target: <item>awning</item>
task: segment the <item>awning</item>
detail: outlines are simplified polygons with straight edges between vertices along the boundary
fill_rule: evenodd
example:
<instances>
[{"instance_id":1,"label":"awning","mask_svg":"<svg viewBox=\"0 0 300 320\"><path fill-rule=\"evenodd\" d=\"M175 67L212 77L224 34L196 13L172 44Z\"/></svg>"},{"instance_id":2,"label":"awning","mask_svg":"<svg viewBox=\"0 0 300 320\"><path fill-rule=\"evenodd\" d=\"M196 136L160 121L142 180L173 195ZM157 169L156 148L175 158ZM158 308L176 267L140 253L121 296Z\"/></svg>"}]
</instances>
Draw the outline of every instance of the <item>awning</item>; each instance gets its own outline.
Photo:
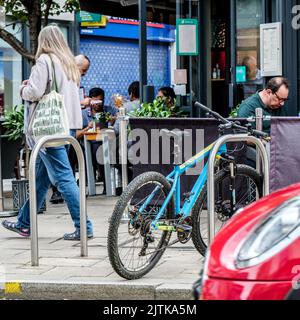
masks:
<instances>
[{"instance_id":1,"label":"awning","mask_svg":"<svg viewBox=\"0 0 300 320\"><path fill-rule=\"evenodd\" d=\"M138 0L80 0L81 10L116 17L120 17L134 19L138 20ZM161 1L147 0L147 7L148 21L164 23L175 24L176 14L176 0Z\"/></svg>"}]
</instances>

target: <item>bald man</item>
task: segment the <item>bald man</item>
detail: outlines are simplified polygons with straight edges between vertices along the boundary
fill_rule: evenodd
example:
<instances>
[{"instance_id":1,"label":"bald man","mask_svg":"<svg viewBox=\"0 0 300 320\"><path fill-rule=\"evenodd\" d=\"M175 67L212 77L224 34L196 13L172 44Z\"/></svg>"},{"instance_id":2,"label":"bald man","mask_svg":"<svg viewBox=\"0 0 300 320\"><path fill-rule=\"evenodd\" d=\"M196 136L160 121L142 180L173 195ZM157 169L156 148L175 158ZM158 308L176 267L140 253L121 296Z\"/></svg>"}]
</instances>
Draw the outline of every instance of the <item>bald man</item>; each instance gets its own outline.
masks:
<instances>
[{"instance_id":1,"label":"bald man","mask_svg":"<svg viewBox=\"0 0 300 320\"><path fill-rule=\"evenodd\" d=\"M90 64L90 59L86 56L82 54L75 56L75 60L80 72L81 76L81 77L85 76L89 68ZM63 203L64 201L61 194L54 185L53 187L52 185L52 190L53 192L51 197L49 201L54 204ZM91 99L87 97L83 99L80 103L81 104L81 108L84 109L88 106L90 105L90 103ZM76 161L75 157L76 156L72 155L70 160L72 167L73 168ZM71 134L74 136L76 135L76 131Z\"/></svg>"},{"instance_id":2,"label":"bald man","mask_svg":"<svg viewBox=\"0 0 300 320\"><path fill-rule=\"evenodd\" d=\"M247 99L242 102L238 110L238 118L244 118L255 117L255 112L256 108L262 108L264 116L282 116L286 115L286 110L282 110L286 101L288 100L289 92L289 84L287 79L282 77L276 77L271 79L263 90L251 96ZM270 121L263 121L263 131L270 133Z\"/></svg>"},{"instance_id":3,"label":"bald man","mask_svg":"<svg viewBox=\"0 0 300 320\"><path fill-rule=\"evenodd\" d=\"M90 64L90 60L86 55L80 54L75 57L75 60L80 72L81 76L81 77L85 76L88 71ZM90 105L90 98L87 97L80 102L82 109L84 109L88 106Z\"/></svg>"}]
</instances>

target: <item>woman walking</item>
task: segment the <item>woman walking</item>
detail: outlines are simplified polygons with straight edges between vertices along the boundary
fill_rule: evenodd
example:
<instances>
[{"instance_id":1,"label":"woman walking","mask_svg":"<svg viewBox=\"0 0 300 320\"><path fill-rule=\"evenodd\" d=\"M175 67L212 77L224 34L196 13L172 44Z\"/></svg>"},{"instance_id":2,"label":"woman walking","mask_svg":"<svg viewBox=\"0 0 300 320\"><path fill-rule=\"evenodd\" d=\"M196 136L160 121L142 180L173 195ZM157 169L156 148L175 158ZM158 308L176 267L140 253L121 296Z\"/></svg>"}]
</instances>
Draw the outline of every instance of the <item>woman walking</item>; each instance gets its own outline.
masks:
<instances>
[{"instance_id":1,"label":"woman walking","mask_svg":"<svg viewBox=\"0 0 300 320\"><path fill-rule=\"evenodd\" d=\"M38 47L36 55L36 65L32 68L29 80L25 80L21 87L21 96L27 103L25 122L25 129L27 141L31 148L35 145L28 128L34 109L39 101L44 95L49 93L52 82L56 80L57 91L64 96L64 101L68 117L71 134L82 127L82 119L79 92L80 74L73 55L59 28L55 25L49 25L41 30L38 40ZM37 160L36 171L37 207L40 208L46 196L51 183L60 191L68 206L75 227L75 231L64 235L64 240L80 240L80 194L69 161L66 149L64 146L46 148L40 152ZM3 221L2 225L10 231L16 232L22 236L26 237L30 236L30 227L29 200L20 209L17 222ZM93 238L93 230L91 222L87 218L87 234L88 238ZM52 73L52 64L55 72ZM54 80L52 74L56 75Z\"/></svg>"}]
</instances>

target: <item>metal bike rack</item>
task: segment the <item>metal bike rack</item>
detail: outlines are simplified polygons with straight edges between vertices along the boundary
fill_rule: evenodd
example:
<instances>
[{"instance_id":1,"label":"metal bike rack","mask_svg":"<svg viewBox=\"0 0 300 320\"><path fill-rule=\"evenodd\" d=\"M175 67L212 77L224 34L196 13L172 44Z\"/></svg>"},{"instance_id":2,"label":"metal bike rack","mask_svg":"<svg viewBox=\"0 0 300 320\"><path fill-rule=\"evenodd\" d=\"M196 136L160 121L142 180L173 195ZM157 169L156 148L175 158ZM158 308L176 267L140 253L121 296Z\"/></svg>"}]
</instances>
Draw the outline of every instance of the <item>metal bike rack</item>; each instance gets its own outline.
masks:
<instances>
[{"instance_id":1,"label":"metal bike rack","mask_svg":"<svg viewBox=\"0 0 300 320\"><path fill-rule=\"evenodd\" d=\"M256 117L255 116L256 122L256 130L261 131L263 130L263 110L261 108L257 108L255 111ZM256 152L256 169L259 174L261 174L261 160L259 152ZM258 151L257 149L256 151Z\"/></svg>"},{"instance_id":2,"label":"metal bike rack","mask_svg":"<svg viewBox=\"0 0 300 320\"><path fill-rule=\"evenodd\" d=\"M208 215L208 245L210 245L213 239L215 231L215 205L214 182L214 169L215 159L219 149L223 145L229 142L250 142L256 145L258 151L261 157L264 175L263 194L265 196L269 194L269 163L267 153L265 149L264 145L261 140L253 136L250 136L246 134L241 134L237 135L226 135L218 139L215 144L210 154L208 166L208 185L207 190L208 201L207 205Z\"/></svg>"},{"instance_id":3,"label":"metal bike rack","mask_svg":"<svg viewBox=\"0 0 300 320\"><path fill-rule=\"evenodd\" d=\"M37 214L36 179L36 162L38 154L41 149L46 143L57 142L69 142L73 147L75 151L78 158L79 168L79 176L80 198L80 228L81 250L81 256L84 257L88 255L87 246L87 232L86 203L85 180L85 166L83 153L81 147L79 143L76 139L71 136L62 136L58 137L46 136L39 140L39 141L35 146L32 151L29 167L29 179L30 201L30 219L31 241L31 254L32 266L39 266L38 243Z\"/></svg>"}]
</instances>

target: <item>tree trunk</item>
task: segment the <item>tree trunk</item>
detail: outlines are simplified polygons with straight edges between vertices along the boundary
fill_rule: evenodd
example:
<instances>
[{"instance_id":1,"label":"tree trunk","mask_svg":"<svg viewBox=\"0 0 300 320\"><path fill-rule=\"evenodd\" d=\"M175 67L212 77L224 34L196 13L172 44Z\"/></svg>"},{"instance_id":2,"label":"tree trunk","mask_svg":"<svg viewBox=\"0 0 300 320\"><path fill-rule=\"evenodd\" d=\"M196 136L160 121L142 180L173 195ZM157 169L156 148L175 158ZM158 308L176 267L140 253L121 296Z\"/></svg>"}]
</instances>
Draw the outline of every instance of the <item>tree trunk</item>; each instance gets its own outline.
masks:
<instances>
[{"instance_id":1,"label":"tree trunk","mask_svg":"<svg viewBox=\"0 0 300 320\"><path fill-rule=\"evenodd\" d=\"M38 36L41 29L42 16L41 9L41 5L39 0L34 0L31 8L28 8L29 18L29 26L30 46L31 52L35 55L37 50L38 42ZM31 10L32 8L32 12L30 12Z\"/></svg>"}]
</instances>

